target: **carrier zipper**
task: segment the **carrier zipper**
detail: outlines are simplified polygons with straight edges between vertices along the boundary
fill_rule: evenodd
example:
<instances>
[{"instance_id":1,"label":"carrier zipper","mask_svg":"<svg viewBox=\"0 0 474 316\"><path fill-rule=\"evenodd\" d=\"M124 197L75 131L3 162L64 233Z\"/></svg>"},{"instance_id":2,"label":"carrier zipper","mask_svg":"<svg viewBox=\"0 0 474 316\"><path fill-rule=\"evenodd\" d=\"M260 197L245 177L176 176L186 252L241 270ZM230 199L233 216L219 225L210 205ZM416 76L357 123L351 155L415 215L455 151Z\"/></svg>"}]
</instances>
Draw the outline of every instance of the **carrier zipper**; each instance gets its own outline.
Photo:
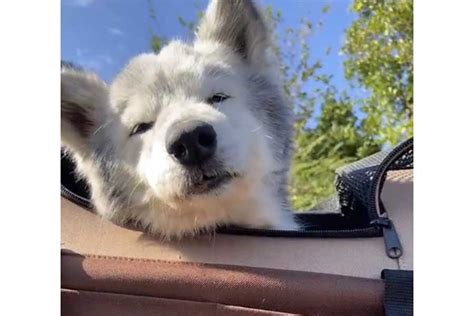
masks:
<instances>
[{"instance_id":1,"label":"carrier zipper","mask_svg":"<svg viewBox=\"0 0 474 316\"><path fill-rule=\"evenodd\" d=\"M413 138L410 138L393 149L384 159L377 168L376 172L373 177L374 179L370 186L370 192L371 202L368 206L368 212L370 217L375 221L381 216L385 216L380 208L381 206L380 196L387 171L390 170L391 165L411 148L413 147Z\"/></svg>"},{"instance_id":2,"label":"carrier zipper","mask_svg":"<svg viewBox=\"0 0 474 316\"><path fill-rule=\"evenodd\" d=\"M395 259L399 258L403 253L403 249L397 233L393 223L389 218L385 217L381 217L371 222L374 226L381 227L383 231L384 242L385 244L386 253L390 258Z\"/></svg>"},{"instance_id":3,"label":"carrier zipper","mask_svg":"<svg viewBox=\"0 0 474 316\"><path fill-rule=\"evenodd\" d=\"M234 235L260 236L269 237L275 237L308 238L312 237L323 238L358 238L381 237L382 235L381 227L374 225L362 228L346 229L331 229L323 230L325 229L311 230L284 230L262 229L235 227L223 227L217 230L218 233Z\"/></svg>"}]
</instances>

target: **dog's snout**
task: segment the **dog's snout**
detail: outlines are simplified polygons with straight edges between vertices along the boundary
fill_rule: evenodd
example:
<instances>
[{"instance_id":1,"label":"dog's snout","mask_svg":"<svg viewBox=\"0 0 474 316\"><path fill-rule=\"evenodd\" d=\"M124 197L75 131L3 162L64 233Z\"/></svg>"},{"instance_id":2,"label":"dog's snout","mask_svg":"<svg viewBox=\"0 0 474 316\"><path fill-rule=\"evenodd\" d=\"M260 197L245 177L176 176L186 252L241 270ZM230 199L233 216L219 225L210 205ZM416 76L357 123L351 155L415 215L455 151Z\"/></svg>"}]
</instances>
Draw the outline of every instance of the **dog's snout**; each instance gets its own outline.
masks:
<instances>
[{"instance_id":1,"label":"dog's snout","mask_svg":"<svg viewBox=\"0 0 474 316\"><path fill-rule=\"evenodd\" d=\"M166 139L166 146L167 152L185 166L193 166L200 165L213 156L216 150L217 142L216 132L211 125L200 121L185 122L187 123L172 126L168 132Z\"/></svg>"}]
</instances>

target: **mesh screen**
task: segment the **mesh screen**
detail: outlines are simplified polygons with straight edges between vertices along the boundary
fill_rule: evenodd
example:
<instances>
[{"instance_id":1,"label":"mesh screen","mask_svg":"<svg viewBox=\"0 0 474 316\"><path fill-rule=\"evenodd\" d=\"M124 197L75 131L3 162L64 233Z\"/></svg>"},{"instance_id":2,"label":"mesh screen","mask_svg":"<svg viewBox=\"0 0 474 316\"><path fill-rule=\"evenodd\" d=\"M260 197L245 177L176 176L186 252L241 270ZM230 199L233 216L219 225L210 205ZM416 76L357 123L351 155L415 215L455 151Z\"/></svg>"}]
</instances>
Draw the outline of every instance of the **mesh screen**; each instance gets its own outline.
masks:
<instances>
[{"instance_id":1,"label":"mesh screen","mask_svg":"<svg viewBox=\"0 0 474 316\"><path fill-rule=\"evenodd\" d=\"M379 168L382 163L392 151L382 151L358 161L339 168L336 172L335 184L337 192L337 197L339 204L340 211L345 214L367 210L373 198L372 192L370 190L372 182ZM388 166L387 171L392 170L409 169L413 168L413 147L410 139L410 144L397 159ZM387 176L383 173L382 177ZM382 184L384 179L383 177Z\"/></svg>"}]
</instances>

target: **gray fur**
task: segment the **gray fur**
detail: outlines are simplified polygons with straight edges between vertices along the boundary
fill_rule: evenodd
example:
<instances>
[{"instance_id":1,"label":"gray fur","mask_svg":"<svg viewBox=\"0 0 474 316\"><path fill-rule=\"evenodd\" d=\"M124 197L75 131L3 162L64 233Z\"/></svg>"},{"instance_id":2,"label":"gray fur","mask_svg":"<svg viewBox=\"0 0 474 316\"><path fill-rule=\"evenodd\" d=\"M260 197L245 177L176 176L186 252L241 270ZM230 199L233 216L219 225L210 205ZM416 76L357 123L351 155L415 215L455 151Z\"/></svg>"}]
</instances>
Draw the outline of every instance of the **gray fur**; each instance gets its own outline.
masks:
<instances>
[{"instance_id":1,"label":"gray fur","mask_svg":"<svg viewBox=\"0 0 474 316\"><path fill-rule=\"evenodd\" d=\"M215 6L214 11L207 11L208 18L213 14L214 20L211 26L206 19L199 25L197 35L201 39L211 39L227 45L233 49L245 59L250 59L250 61L256 61L262 58L258 55L267 47L269 41L267 27L259 11L250 0L238 0L228 1L214 1Z\"/></svg>"}]
</instances>

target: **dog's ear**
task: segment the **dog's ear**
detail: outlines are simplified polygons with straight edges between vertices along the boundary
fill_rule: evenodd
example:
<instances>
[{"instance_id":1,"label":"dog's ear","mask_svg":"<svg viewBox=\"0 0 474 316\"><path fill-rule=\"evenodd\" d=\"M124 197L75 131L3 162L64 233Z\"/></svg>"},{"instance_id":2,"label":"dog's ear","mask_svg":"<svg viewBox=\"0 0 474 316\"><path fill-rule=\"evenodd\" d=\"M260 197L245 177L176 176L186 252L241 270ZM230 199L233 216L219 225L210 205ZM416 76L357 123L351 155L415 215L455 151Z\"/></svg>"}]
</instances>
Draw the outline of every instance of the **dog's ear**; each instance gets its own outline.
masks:
<instances>
[{"instance_id":1,"label":"dog's ear","mask_svg":"<svg viewBox=\"0 0 474 316\"><path fill-rule=\"evenodd\" d=\"M265 22L260 12L251 0L212 0L209 5L198 27L197 36L197 40L212 40L226 45L230 47L235 51L245 60L251 63L258 63L261 58L265 58L266 49L270 46L270 36Z\"/></svg>"},{"instance_id":2,"label":"dog's ear","mask_svg":"<svg viewBox=\"0 0 474 316\"><path fill-rule=\"evenodd\" d=\"M61 70L61 141L64 146L74 152L84 155L90 154L91 149L91 138L96 131L106 122L110 112L109 99L109 89L106 83L99 79L97 75L70 67L62 65Z\"/></svg>"}]
</instances>

